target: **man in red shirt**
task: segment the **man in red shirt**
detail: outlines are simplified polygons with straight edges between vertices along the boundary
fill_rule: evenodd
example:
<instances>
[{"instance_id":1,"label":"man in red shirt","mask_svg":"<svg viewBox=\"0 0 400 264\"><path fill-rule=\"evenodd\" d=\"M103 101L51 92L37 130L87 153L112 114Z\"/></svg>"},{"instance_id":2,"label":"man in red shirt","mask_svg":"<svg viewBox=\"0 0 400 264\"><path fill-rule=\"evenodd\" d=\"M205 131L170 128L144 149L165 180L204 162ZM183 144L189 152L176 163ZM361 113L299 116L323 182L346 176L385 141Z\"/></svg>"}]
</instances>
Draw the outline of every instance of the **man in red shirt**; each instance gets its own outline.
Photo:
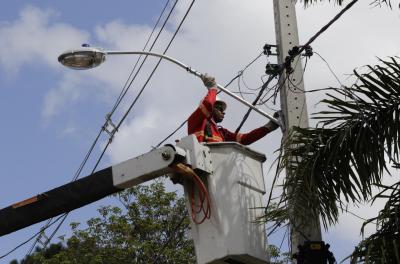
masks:
<instances>
[{"instance_id":1,"label":"man in red shirt","mask_svg":"<svg viewBox=\"0 0 400 264\"><path fill-rule=\"evenodd\" d=\"M242 134L240 133L234 133L216 124L219 123L224 119L225 111L227 106L225 102L217 99L217 95L218 89L216 85L215 78L205 75L202 78L204 85L208 88L208 92L198 108L192 113L188 120L188 134L194 134L197 138L199 142L215 142L234 141L244 145L248 145L258 140L279 127L278 125L271 121L265 125L251 131L251 132ZM277 117L278 113L275 113L273 117Z\"/></svg>"}]
</instances>

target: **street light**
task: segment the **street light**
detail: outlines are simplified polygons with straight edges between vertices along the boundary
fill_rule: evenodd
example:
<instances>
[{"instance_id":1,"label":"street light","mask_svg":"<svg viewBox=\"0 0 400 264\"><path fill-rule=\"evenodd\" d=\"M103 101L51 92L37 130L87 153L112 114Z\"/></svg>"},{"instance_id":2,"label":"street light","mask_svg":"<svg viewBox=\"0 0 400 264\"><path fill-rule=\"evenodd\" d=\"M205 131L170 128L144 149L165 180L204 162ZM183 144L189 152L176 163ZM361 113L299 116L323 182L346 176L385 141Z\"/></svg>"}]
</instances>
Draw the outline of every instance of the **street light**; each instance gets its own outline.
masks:
<instances>
[{"instance_id":1,"label":"street light","mask_svg":"<svg viewBox=\"0 0 400 264\"><path fill-rule=\"evenodd\" d=\"M141 51L106 51L99 48L89 47L87 45L83 45L81 48L67 51L63 53L58 57L58 61L65 66L77 70L90 69L98 66L106 60L106 55L145 55L158 57L169 61L179 66L184 69L188 72L200 78L203 75L199 72L189 67L175 59L161 54L149 52ZM282 123L270 115L252 105L252 104L244 100L231 92L221 85L217 84L218 88L225 93L245 105L251 108L255 111L271 120L276 124L282 127Z\"/></svg>"}]
</instances>

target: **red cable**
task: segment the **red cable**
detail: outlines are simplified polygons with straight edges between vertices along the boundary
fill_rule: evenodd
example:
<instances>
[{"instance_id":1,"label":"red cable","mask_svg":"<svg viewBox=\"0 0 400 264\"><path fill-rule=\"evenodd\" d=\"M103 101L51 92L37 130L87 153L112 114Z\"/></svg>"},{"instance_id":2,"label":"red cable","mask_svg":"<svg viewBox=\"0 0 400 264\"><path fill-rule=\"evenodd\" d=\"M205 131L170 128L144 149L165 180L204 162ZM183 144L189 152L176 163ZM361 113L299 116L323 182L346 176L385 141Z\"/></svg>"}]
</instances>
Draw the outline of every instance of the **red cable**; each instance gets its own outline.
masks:
<instances>
[{"instance_id":1,"label":"red cable","mask_svg":"<svg viewBox=\"0 0 400 264\"><path fill-rule=\"evenodd\" d=\"M181 163L179 163L172 166L172 168L185 175L191 176L193 181L191 187L191 191L189 191L190 202L191 206L191 214L193 222L199 224L203 223L206 219L210 219L211 213L211 204L208 191L203 182L200 178L195 172L195 171L186 165ZM198 193L199 201L199 205L196 205L195 186L196 185ZM201 220L197 220L197 214L203 211L203 217Z\"/></svg>"}]
</instances>

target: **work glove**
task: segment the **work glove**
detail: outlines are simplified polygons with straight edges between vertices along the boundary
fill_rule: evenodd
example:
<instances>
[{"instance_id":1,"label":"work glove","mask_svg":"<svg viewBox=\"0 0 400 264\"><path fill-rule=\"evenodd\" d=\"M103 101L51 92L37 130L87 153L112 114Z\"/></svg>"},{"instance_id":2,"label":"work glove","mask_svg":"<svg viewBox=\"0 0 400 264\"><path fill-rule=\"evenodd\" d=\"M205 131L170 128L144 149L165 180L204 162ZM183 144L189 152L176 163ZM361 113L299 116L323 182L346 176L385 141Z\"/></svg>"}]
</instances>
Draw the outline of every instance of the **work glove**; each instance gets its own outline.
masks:
<instances>
[{"instance_id":1,"label":"work glove","mask_svg":"<svg viewBox=\"0 0 400 264\"><path fill-rule=\"evenodd\" d=\"M206 74L202 75L201 74L201 78L205 86L209 89L213 87L216 87L216 82L214 77L210 76L209 76Z\"/></svg>"},{"instance_id":2,"label":"work glove","mask_svg":"<svg viewBox=\"0 0 400 264\"><path fill-rule=\"evenodd\" d=\"M277 129L278 127L279 129L279 125L278 125L272 121L270 121L264 126L271 132ZM279 112L275 112L273 115L273 117L277 119L279 116Z\"/></svg>"}]
</instances>

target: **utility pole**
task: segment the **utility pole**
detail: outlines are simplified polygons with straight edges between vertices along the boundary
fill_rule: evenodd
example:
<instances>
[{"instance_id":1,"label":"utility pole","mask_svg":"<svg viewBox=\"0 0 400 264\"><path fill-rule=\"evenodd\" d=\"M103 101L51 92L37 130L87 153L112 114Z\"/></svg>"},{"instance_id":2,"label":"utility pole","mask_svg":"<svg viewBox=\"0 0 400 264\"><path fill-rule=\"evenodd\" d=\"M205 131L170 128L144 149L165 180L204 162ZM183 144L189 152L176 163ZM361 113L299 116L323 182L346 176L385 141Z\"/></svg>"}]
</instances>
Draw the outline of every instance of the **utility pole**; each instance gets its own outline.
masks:
<instances>
[{"instance_id":1,"label":"utility pole","mask_svg":"<svg viewBox=\"0 0 400 264\"><path fill-rule=\"evenodd\" d=\"M292 62L293 71L288 77L285 71L280 80L280 97L281 107L284 116L283 119L285 127L284 137L287 137L290 130L293 126L296 126L305 128L309 126L305 93L304 94L303 73L300 57L300 55ZM299 45L299 41L297 24L295 6L295 1L291 0L273 0L274 10L276 38L278 49L278 62L281 66L285 63L285 59L289 54L288 52L294 47ZM290 215L291 237L292 253L297 252L297 245L303 245L306 240L317 241L322 241L320 224L318 216L312 216L304 223L299 220L294 214ZM289 205L289 212L293 212L293 207L297 205ZM285 170L287 174L292 173L288 170Z\"/></svg>"}]
</instances>

